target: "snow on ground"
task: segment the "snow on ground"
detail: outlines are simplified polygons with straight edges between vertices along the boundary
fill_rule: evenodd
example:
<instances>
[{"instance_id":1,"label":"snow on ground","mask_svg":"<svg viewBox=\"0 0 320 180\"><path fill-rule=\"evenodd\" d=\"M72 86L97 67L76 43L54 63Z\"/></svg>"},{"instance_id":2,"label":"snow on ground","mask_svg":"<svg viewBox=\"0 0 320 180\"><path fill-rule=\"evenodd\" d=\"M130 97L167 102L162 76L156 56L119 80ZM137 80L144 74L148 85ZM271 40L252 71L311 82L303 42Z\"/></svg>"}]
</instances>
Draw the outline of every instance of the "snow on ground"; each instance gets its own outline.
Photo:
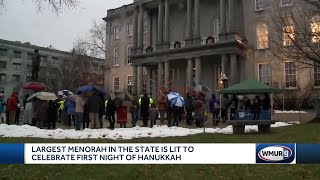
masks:
<instances>
[{"instance_id":1,"label":"snow on ground","mask_svg":"<svg viewBox=\"0 0 320 180\"><path fill-rule=\"evenodd\" d=\"M299 112L300 111L295 111L291 110L289 111L285 111L275 110L275 113L299 113ZM307 113L308 112L302 111L301 110L300 113Z\"/></svg>"},{"instance_id":2,"label":"snow on ground","mask_svg":"<svg viewBox=\"0 0 320 180\"><path fill-rule=\"evenodd\" d=\"M1 124L0 127L0 137L30 137L35 138L58 139L111 139L115 140L128 139L142 138L147 137L151 138L158 137L163 137L184 136L193 135L203 133L203 128L193 129L178 127L156 126L152 128L141 127L127 128L118 128L114 130L104 129L86 129L81 131L69 130L58 129L54 130L50 130L40 129L36 127L25 125L21 126ZM205 131L207 133L211 133L232 134L232 126L229 126L225 128L206 128ZM258 127L256 126L246 126L245 132L258 132ZM270 127L279 127L288 126L292 124L281 122L280 121Z\"/></svg>"}]
</instances>

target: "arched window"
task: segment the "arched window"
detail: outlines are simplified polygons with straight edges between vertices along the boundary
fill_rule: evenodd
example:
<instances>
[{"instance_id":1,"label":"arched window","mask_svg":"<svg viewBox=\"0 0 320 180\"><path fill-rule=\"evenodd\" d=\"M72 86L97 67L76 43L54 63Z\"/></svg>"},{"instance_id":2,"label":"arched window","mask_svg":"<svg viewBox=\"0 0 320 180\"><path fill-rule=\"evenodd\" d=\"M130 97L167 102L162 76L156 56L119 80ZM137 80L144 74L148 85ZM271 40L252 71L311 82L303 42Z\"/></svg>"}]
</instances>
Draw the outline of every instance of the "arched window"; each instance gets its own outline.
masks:
<instances>
[{"instance_id":1,"label":"arched window","mask_svg":"<svg viewBox=\"0 0 320 180\"><path fill-rule=\"evenodd\" d=\"M311 24L312 38L312 42L315 43L319 43L320 41L320 15L318 15L314 16L311 20Z\"/></svg>"},{"instance_id":2,"label":"arched window","mask_svg":"<svg viewBox=\"0 0 320 180\"><path fill-rule=\"evenodd\" d=\"M265 22L262 22L258 23L256 28L257 40L257 48L260 49L265 49L269 47L268 31L268 27L266 23Z\"/></svg>"}]
</instances>

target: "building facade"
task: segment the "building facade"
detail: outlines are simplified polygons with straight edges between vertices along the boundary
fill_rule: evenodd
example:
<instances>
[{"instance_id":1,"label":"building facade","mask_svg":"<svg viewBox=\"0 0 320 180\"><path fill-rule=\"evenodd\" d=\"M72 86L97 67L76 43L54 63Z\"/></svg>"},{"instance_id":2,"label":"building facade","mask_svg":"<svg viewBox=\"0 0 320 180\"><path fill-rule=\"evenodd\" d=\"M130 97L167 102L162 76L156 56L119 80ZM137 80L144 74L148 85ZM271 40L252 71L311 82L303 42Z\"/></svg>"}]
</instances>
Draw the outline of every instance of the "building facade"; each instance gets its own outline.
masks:
<instances>
[{"instance_id":1,"label":"building facade","mask_svg":"<svg viewBox=\"0 0 320 180\"><path fill-rule=\"evenodd\" d=\"M54 77L54 73L51 72L54 70L61 71L61 66L64 62L69 61L75 58L73 53L57 50L50 47L46 48L33 45L28 42L24 43L17 41L12 41L4 40L0 39L0 92L4 91L5 99L6 99L10 96L13 91L22 92L22 85L27 82L31 81L32 73L32 58L35 49L38 49L41 56L41 61L39 75L39 80L45 82L49 78L53 81L59 81L60 77ZM101 68L104 63L104 60L90 57L85 57L89 61L93 61L98 64L95 66L100 68L90 69L97 72L102 71L101 76L103 76L103 69ZM20 97L23 93L19 93Z\"/></svg>"},{"instance_id":2,"label":"building facade","mask_svg":"<svg viewBox=\"0 0 320 180\"><path fill-rule=\"evenodd\" d=\"M293 0L276 0L272 1L262 0L135 0L132 4L113 10L109 10L106 18L107 26L107 44L106 64L108 69L106 79L106 89L111 91L118 90L126 90L125 86L132 85L132 92L135 96L145 92L155 97L160 88L175 90L181 93L190 92L195 85L204 85L210 87L213 92L218 91L223 87L222 80L223 73L228 77L227 85L232 85L246 79L257 79L267 84L273 84L277 82L280 87L291 89L306 86L312 79L316 84L319 71L317 68L312 68L300 70L295 63L289 60L285 62L279 60L270 54L270 38L272 30L272 19L271 15L274 11L274 5L281 9L286 9L296 6L299 1ZM284 47L290 44L290 37L294 37L294 32L290 31L281 38ZM132 36L125 36L127 22L131 22ZM125 65L125 60L127 56L132 64L129 66ZM119 54L122 63L115 64ZM129 43L132 47L130 52L126 49ZM125 81L129 73L132 81ZM117 37L118 27L123 30ZM320 27L320 20L316 24ZM286 26L289 30L292 26Z\"/></svg>"}]
</instances>

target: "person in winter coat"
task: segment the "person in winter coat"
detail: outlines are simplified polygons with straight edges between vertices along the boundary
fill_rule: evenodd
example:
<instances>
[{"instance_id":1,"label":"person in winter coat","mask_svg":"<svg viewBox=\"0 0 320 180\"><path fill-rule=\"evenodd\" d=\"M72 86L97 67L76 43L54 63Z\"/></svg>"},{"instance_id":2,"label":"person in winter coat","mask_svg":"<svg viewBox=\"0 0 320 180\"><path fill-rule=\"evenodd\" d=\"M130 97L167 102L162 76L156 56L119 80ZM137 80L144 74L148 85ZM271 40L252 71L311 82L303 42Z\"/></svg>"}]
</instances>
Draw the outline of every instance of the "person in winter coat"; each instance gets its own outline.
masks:
<instances>
[{"instance_id":1,"label":"person in winter coat","mask_svg":"<svg viewBox=\"0 0 320 180\"><path fill-rule=\"evenodd\" d=\"M6 106L4 99L4 94L2 93L0 93L0 116L1 120L0 123L5 123L4 117L5 115L5 104Z\"/></svg>"},{"instance_id":2,"label":"person in winter coat","mask_svg":"<svg viewBox=\"0 0 320 180\"><path fill-rule=\"evenodd\" d=\"M7 102L8 106L7 107L8 114L7 118L8 116L8 125L16 123L15 122L16 115L17 103L17 99L15 91L14 94L13 92L10 98L8 98L8 104Z\"/></svg>"},{"instance_id":3,"label":"person in winter coat","mask_svg":"<svg viewBox=\"0 0 320 180\"><path fill-rule=\"evenodd\" d=\"M262 106L263 110L270 110L271 106L271 101L269 96L267 93L263 95L265 96L264 99L262 101Z\"/></svg>"},{"instance_id":4,"label":"person in winter coat","mask_svg":"<svg viewBox=\"0 0 320 180\"><path fill-rule=\"evenodd\" d=\"M44 100L37 99L36 102L36 107L37 107L35 115L36 119L36 126L39 128L47 128L48 126L47 127L48 119L48 108L49 106L47 101L42 101Z\"/></svg>"},{"instance_id":5,"label":"person in winter coat","mask_svg":"<svg viewBox=\"0 0 320 180\"><path fill-rule=\"evenodd\" d=\"M101 99L100 104L101 102L100 106L99 115L99 124L100 126L98 127L103 128L103 117L106 113L105 112L104 95L102 94L98 94L98 95Z\"/></svg>"},{"instance_id":6,"label":"person in winter coat","mask_svg":"<svg viewBox=\"0 0 320 180\"><path fill-rule=\"evenodd\" d=\"M130 107L130 111L132 119L132 127L135 127L138 120L139 106L139 104L137 100L135 99L133 99L132 102L132 106Z\"/></svg>"},{"instance_id":7,"label":"person in winter coat","mask_svg":"<svg viewBox=\"0 0 320 180\"><path fill-rule=\"evenodd\" d=\"M159 114L158 109L157 109L155 104L153 103L149 109L149 118L151 122L150 124L150 128L151 128L156 124L156 120L158 119Z\"/></svg>"},{"instance_id":8,"label":"person in winter coat","mask_svg":"<svg viewBox=\"0 0 320 180\"><path fill-rule=\"evenodd\" d=\"M15 120L15 124L18 125L19 125L20 113L21 108L20 110L21 107L21 104L19 100L17 98L17 106Z\"/></svg>"},{"instance_id":9,"label":"person in winter coat","mask_svg":"<svg viewBox=\"0 0 320 180\"><path fill-rule=\"evenodd\" d=\"M162 126L164 122L164 117L166 110L166 96L165 94L161 92L158 99L158 109L160 116L160 120Z\"/></svg>"},{"instance_id":10,"label":"person in winter coat","mask_svg":"<svg viewBox=\"0 0 320 180\"><path fill-rule=\"evenodd\" d=\"M178 126L180 121L181 121L181 117L183 109L182 107L173 106L172 115L173 113L173 125L171 126Z\"/></svg>"},{"instance_id":11,"label":"person in winter coat","mask_svg":"<svg viewBox=\"0 0 320 180\"><path fill-rule=\"evenodd\" d=\"M23 124L25 124L32 125L32 121L34 117L34 112L32 104L32 101L28 102L27 101L25 107L24 105L23 120Z\"/></svg>"},{"instance_id":12,"label":"person in winter coat","mask_svg":"<svg viewBox=\"0 0 320 180\"><path fill-rule=\"evenodd\" d=\"M229 102L228 97L226 94L224 94L221 99L221 103L220 101L221 107L221 114L222 122L225 123L228 117L227 115L228 115Z\"/></svg>"},{"instance_id":13,"label":"person in winter coat","mask_svg":"<svg viewBox=\"0 0 320 180\"><path fill-rule=\"evenodd\" d=\"M68 117L68 126L70 127L73 122L74 127L75 125L75 106L76 106L75 102L74 102L69 99L68 98L65 102L64 108L66 113L67 113Z\"/></svg>"},{"instance_id":14,"label":"person in winter coat","mask_svg":"<svg viewBox=\"0 0 320 180\"><path fill-rule=\"evenodd\" d=\"M104 103L101 103L101 99L95 92L93 95L89 96L86 103L87 103L87 105L89 113L90 125L91 129L98 129L100 127L99 118L99 113L101 109L101 105Z\"/></svg>"},{"instance_id":15,"label":"person in winter coat","mask_svg":"<svg viewBox=\"0 0 320 180\"><path fill-rule=\"evenodd\" d=\"M86 103L84 106L83 120L82 121L83 129L88 128L89 128L90 121L88 107Z\"/></svg>"},{"instance_id":16,"label":"person in winter coat","mask_svg":"<svg viewBox=\"0 0 320 180\"><path fill-rule=\"evenodd\" d=\"M213 125L217 125L219 121L218 122L219 118L219 113L220 109L219 111L220 108L217 106L219 106L218 104L218 100L216 98L215 94L212 94L212 98L209 103L209 109L212 114L213 118L212 121L213 119Z\"/></svg>"},{"instance_id":17,"label":"person in winter coat","mask_svg":"<svg viewBox=\"0 0 320 180\"><path fill-rule=\"evenodd\" d=\"M147 94L144 94L142 98L141 99L141 113L143 120L143 126L146 127L147 127L148 122L149 108L150 100Z\"/></svg>"},{"instance_id":18,"label":"person in winter coat","mask_svg":"<svg viewBox=\"0 0 320 180\"><path fill-rule=\"evenodd\" d=\"M86 100L83 94L79 93L81 95L77 96L76 101L75 114L76 112L76 130L80 130L81 128L81 123L83 122L84 116L84 107Z\"/></svg>"},{"instance_id":19,"label":"person in winter coat","mask_svg":"<svg viewBox=\"0 0 320 180\"><path fill-rule=\"evenodd\" d=\"M188 92L187 95L185 103L186 117L186 121L187 125L192 125L193 118L192 113L194 109L193 106L193 99L192 97Z\"/></svg>"},{"instance_id":20,"label":"person in winter coat","mask_svg":"<svg viewBox=\"0 0 320 180\"><path fill-rule=\"evenodd\" d=\"M117 123L120 124L120 128L126 128L127 118L127 107L125 106L119 105L121 106L118 106L116 110L117 116Z\"/></svg>"},{"instance_id":21,"label":"person in winter coat","mask_svg":"<svg viewBox=\"0 0 320 180\"><path fill-rule=\"evenodd\" d=\"M234 96L233 94L232 100L231 98L230 109L231 111L230 116L230 120L234 120L235 118L235 114L238 107L238 99L235 94Z\"/></svg>"},{"instance_id":22,"label":"person in winter coat","mask_svg":"<svg viewBox=\"0 0 320 180\"><path fill-rule=\"evenodd\" d=\"M170 100L167 98L166 103L166 107L167 119L167 123L168 127L171 127L172 125L173 109L173 107Z\"/></svg>"},{"instance_id":23,"label":"person in winter coat","mask_svg":"<svg viewBox=\"0 0 320 180\"><path fill-rule=\"evenodd\" d=\"M204 102L203 102L201 97L198 96L194 102L193 105L195 110L196 126L199 127L203 127L205 118L205 114L204 107L205 109L204 105L205 106Z\"/></svg>"},{"instance_id":24,"label":"person in winter coat","mask_svg":"<svg viewBox=\"0 0 320 180\"><path fill-rule=\"evenodd\" d=\"M58 101L52 101L52 100L48 102L48 129L55 129L56 127L56 123L58 116L58 110L59 106L57 102Z\"/></svg>"},{"instance_id":25,"label":"person in winter coat","mask_svg":"<svg viewBox=\"0 0 320 180\"><path fill-rule=\"evenodd\" d=\"M114 128L115 123L115 119L116 105L114 101L110 98L109 99L107 103L107 107L106 110L109 117L108 117L110 124L111 125L107 128L111 129L114 129L115 127Z\"/></svg>"},{"instance_id":26,"label":"person in winter coat","mask_svg":"<svg viewBox=\"0 0 320 180\"><path fill-rule=\"evenodd\" d=\"M253 115L253 120L259 120L260 110L261 105L261 101L259 97L257 95L254 100L251 108L251 112Z\"/></svg>"}]
</instances>

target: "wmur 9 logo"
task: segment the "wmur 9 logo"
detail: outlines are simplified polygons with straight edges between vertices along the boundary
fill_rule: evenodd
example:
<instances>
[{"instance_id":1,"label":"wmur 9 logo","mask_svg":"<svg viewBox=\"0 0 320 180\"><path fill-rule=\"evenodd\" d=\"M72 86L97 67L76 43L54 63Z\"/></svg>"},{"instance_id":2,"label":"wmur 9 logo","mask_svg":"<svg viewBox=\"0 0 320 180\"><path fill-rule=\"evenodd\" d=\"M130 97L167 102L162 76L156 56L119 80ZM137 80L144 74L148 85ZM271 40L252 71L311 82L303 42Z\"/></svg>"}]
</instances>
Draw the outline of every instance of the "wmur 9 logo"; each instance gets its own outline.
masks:
<instances>
[{"instance_id":1,"label":"wmur 9 logo","mask_svg":"<svg viewBox=\"0 0 320 180\"><path fill-rule=\"evenodd\" d=\"M256 147L256 163L263 163L267 164L268 163L272 163L283 164L290 163L294 162L295 158L295 144L257 144Z\"/></svg>"}]
</instances>

